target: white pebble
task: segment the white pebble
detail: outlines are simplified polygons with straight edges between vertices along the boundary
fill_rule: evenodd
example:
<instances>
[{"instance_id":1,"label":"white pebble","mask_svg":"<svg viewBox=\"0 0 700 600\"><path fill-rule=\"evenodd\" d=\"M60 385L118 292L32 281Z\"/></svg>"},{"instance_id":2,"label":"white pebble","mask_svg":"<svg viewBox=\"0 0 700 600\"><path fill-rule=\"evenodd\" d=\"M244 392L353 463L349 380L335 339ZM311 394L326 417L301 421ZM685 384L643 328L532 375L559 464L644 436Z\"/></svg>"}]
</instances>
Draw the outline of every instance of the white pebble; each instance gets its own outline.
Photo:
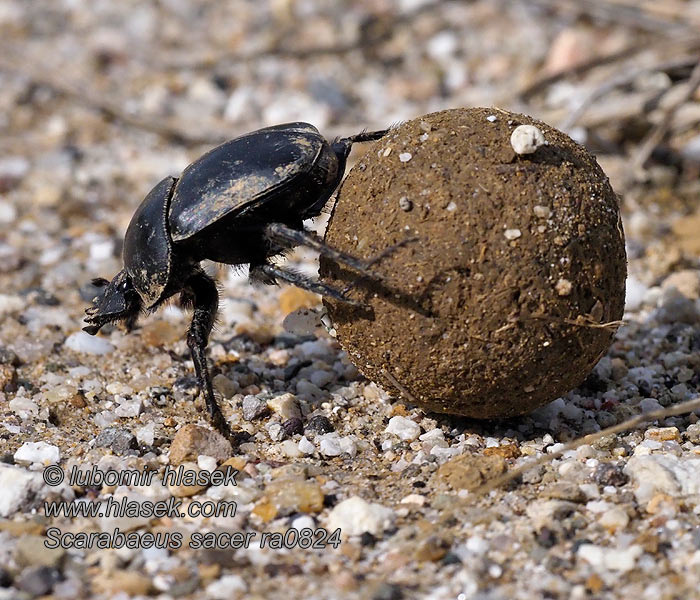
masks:
<instances>
[{"instance_id":1,"label":"white pebble","mask_svg":"<svg viewBox=\"0 0 700 600\"><path fill-rule=\"evenodd\" d=\"M399 160L404 163L405 163L411 160L413 154L406 152L404 153L399 154Z\"/></svg>"},{"instance_id":2,"label":"white pebble","mask_svg":"<svg viewBox=\"0 0 700 600\"><path fill-rule=\"evenodd\" d=\"M540 129L532 125L520 125L512 132L510 141L515 152L520 155L525 154L532 154L540 147L547 144L547 143Z\"/></svg>"},{"instance_id":3,"label":"white pebble","mask_svg":"<svg viewBox=\"0 0 700 600\"><path fill-rule=\"evenodd\" d=\"M312 516L306 515L301 515L293 520L290 527L297 529L297 531L308 528L309 529L315 529L315 522Z\"/></svg>"},{"instance_id":4,"label":"white pebble","mask_svg":"<svg viewBox=\"0 0 700 600\"><path fill-rule=\"evenodd\" d=\"M65 341L65 346L74 351L89 354L103 355L113 351L114 347L111 343L104 339L99 337L93 336L83 331L79 331L70 335Z\"/></svg>"},{"instance_id":5,"label":"white pebble","mask_svg":"<svg viewBox=\"0 0 700 600\"><path fill-rule=\"evenodd\" d=\"M42 474L37 472L32 472L20 467L6 465L0 463L0 517L7 518L19 511L26 512L28 504L44 497L49 493L54 494L59 493L64 498L71 500L75 497L72 490L65 481L60 487L51 487L44 484Z\"/></svg>"},{"instance_id":6,"label":"white pebble","mask_svg":"<svg viewBox=\"0 0 700 600\"><path fill-rule=\"evenodd\" d=\"M289 458L298 458L302 456L302 453L298 447L297 443L290 439L280 442L280 452L285 456Z\"/></svg>"},{"instance_id":7,"label":"white pebble","mask_svg":"<svg viewBox=\"0 0 700 600\"><path fill-rule=\"evenodd\" d=\"M392 526L395 518L394 510L375 503L369 503L356 495L337 504L329 514L327 524L329 530L341 529L343 538L368 532L376 536L381 536L385 530Z\"/></svg>"},{"instance_id":8,"label":"white pebble","mask_svg":"<svg viewBox=\"0 0 700 600\"><path fill-rule=\"evenodd\" d=\"M325 456L338 456L342 454L343 450L340 444L339 436L336 432L326 434L317 438L320 442L319 448L321 453Z\"/></svg>"},{"instance_id":9,"label":"white pebble","mask_svg":"<svg viewBox=\"0 0 700 600\"><path fill-rule=\"evenodd\" d=\"M649 289L646 285L634 277L629 275L626 282L625 309L631 311L636 311L641 307L645 300L645 298Z\"/></svg>"},{"instance_id":10,"label":"white pebble","mask_svg":"<svg viewBox=\"0 0 700 600\"><path fill-rule=\"evenodd\" d=\"M217 461L214 457L206 455L199 455L197 458L197 465L201 470L210 472L216 470L217 466Z\"/></svg>"},{"instance_id":11,"label":"white pebble","mask_svg":"<svg viewBox=\"0 0 700 600\"><path fill-rule=\"evenodd\" d=\"M494 115L490 115L486 117L486 120L492 123L496 121L497 121L497 117Z\"/></svg>"},{"instance_id":12,"label":"white pebble","mask_svg":"<svg viewBox=\"0 0 700 600\"><path fill-rule=\"evenodd\" d=\"M616 530L622 530L629 524L629 517L626 511L620 507L616 506L604 512L601 516L599 521L601 525L607 529Z\"/></svg>"},{"instance_id":13,"label":"white pebble","mask_svg":"<svg viewBox=\"0 0 700 600\"><path fill-rule=\"evenodd\" d=\"M304 436L302 436L298 444L299 451L305 454L313 454L315 450L315 446Z\"/></svg>"},{"instance_id":14,"label":"white pebble","mask_svg":"<svg viewBox=\"0 0 700 600\"><path fill-rule=\"evenodd\" d=\"M551 209L545 206L539 205L534 205L533 210L534 214L539 218L549 218L551 215Z\"/></svg>"},{"instance_id":15,"label":"white pebble","mask_svg":"<svg viewBox=\"0 0 700 600\"><path fill-rule=\"evenodd\" d=\"M415 440L420 434L420 426L413 421L405 417L399 416L395 416L390 419L388 426L385 431L398 436L401 440L408 441Z\"/></svg>"},{"instance_id":16,"label":"white pebble","mask_svg":"<svg viewBox=\"0 0 700 600\"><path fill-rule=\"evenodd\" d=\"M520 238L522 234L520 230L518 229L506 229L504 233L504 236L509 240L514 240Z\"/></svg>"},{"instance_id":17,"label":"white pebble","mask_svg":"<svg viewBox=\"0 0 700 600\"><path fill-rule=\"evenodd\" d=\"M238 592L246 592L248 588L246 583L240 575L226 575L211 583L206 588L205 593L207 597L213 600L229 600L233 598L239 597Z\"/></svg>"},{"instance_id":18,"label":"white pebble","mask_svg":"<svg viewBox=\"0 0 700 600\"><path fill-rule=\"evenodd\" d=\"M121 403L115 410L115 414L119 417L137 417L141 413L142 409L142 404L140 399L134 399L132 400L127 400Z\"/></svg>"},{"instance_id":19,"label":"white pebble","mask_svg":"<svg viewBox=\"0 0 700 600\"><path fill-rule=\"evenodd\" d=\"M114 241L110 239L92 243L90 247L90 261L101 261L106 260L112 257L114 253Z\"/></svg>"},{"instance_id":20,"label":"white pebble","mask_svg":"<svg viewBox=\"0 0 700 600\"><path fill-rule=\"evenodd\" d=\"M625 549L603 547L590 544L582 544L578 550L578 555L595 568L616 571L627 572L634 568L636 561L643 553L642 547L638 545L631 545Z\"/></svg>"},{"instance_id":21,"label":"white pebble","mask_svg":"<svg viewBox=\"0 0 700 600\"><path fill-rule=\"evenodd\" d=\"M2 201L4 202L0 202L0 222L8 224L13 222L17 217L17 213L16 209L14 205L8 202Z\"/></svg>"},{"instance_id":22,"label":"white pebble","mask_svg":"<svg viewBox=\"0 0 700 600\"><path fill-rule=\"evenodd\" d=\"M635 493L637 500L640 504L645 504L657 493L666 494L673 497L688 498L689 503L696 504L690 499L700 497L700 458L684 459L675 456L660 454L640 456L635 454L628 462L624 471L637 486Z\"/></svg>"},{"instance_id":23,"label":"white pebble","mask_svg":"<svg viewBox=\"0 0 700 600\"><path fill-rule=\"evenodd\" d=\"M457 206L455 202L452 201L447 205L446 210L449 212L454 212L457 208Z\"/></svg>"},{"instance_id":24,"label":"white pebble","mask_svg":"<svg viewBox=\"0 0 700 600\"><path fill-rule=\"evenodd\" d=\"M572 284L568 279L560 278L557 282L555 286L556 292L557 290L558 295L563 296L567 296L571 294L573 288Z\"/></svg>"},{"instance_id":25,"label":"white pebble","mask_svg":"<svg viewBox=\"0 0 700 600\"><path fill-rule=\"evenodd\" d=\"M142 444L150 446L154 443L155 435L155 423L151 422L136 430L135 434L138 442Z\"/></svg>"},{"instance_id":26,"label":"white pebble","mask_svg":"<svg viewBox=\"0 0 700 600\"><path fill-rule=\"evenodd\" d=\"M60 452L58 447L42 442L25 442L14 454L14 462L28 464L39 463L45 465L49 465L58 463L60 459Z\"/></svg>"}]
</instances>

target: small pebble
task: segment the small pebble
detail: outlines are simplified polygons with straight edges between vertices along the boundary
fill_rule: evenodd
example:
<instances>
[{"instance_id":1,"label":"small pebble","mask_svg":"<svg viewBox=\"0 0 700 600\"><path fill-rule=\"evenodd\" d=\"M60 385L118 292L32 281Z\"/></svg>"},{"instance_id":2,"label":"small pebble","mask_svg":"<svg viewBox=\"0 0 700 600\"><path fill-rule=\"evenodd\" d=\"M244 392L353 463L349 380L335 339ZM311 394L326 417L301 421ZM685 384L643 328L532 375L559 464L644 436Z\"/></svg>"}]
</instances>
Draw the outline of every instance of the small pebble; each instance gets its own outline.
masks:
<instances>
[{"instance_id":1,"label":"small pebble","mask_svg":"<svg viewBox=\"0 0 700 600\"><path fill-rule=\"evenodd\" d=\"M286 393L267 400L267 407L277 414L283 419L287 420L295 418L300 420L301 416L301 412L298 401L294 395L290 393ZM257 410L257 405L247 408L251 412L246 413L246 399L251 397L245 397L243 403L243 411L245 420L252 420L260 415L255 414L252 418L248 418L246 414L252 414Z\"/></svg>"},{"instance_id":2,"label":"small pebble","mask_svg":"<svg viewBox=\"0 0 700 600\"><path fill-rule=\"evenodd\" d=\"M334 428L330 420L326 416L322 415L315 415L308 420L305 429L307 431L311 431L316 432L322 434L333 432Z\"/></svg>"},{"instance_id":3,"label":"small pebble","mask_svg":"<svg viewBox=\"0 0 700 600\"><path fill-rule=\"evenodd\" d=\"M206 597L212 600L231 600L239 597L247 591L248 587L244 579L238 575L226 575L209 584L205 590Z\"/></svg>"},{"instance_id":4,"label":"small pebble","mask_svg":"<svg viewBox=\"0 0 700 600\"><path fill-rule=\"evenodd\" d=\"M59 463L60 457L60 451L58 447L42 442L25 442L14 454L14 459L16 463L23 464L29 464L38 463L46 466Z\"/></svg>"},{"instance_id":5,"label":"small pebble","mask_svg":"<svg viewBox=\"0 0 700 600\"><path fill-rule=\"evenodd\" d=\"M248 395L244 397L242 404L242 410L243 418L248 421L252 421L263 417L268 414L268 403L262 399L252 395Z\"/></svg>"},{"instance_id":6,"label":"small pebble","mask_svg":"<svg viewBox=\"0 0 700 600\"><path fill-rule=\"evenodd\" d=\"M641 546L637 545L631 545L624 549L599 546L591 544L582 544L578 549L577 555L597 569L624 572L630 571L635 567L637 559L643 554L643 550Z\"/></svg>"},{"instance_id":7,"label":"small pebble","mask_svg":"<svg viewBox=\"0 0 700 600\"><path fill-rule=\"evenodd\" d=\"M78 331L67 337L64 343L66 347L76 352L88 354L102 355L110 353L114 350L114 346L110 342L103 338L97 336L93 336L83 331Z\"/></svg>"},{"instance_id":8,"label":"small pebble","mask_svg":"<svg viewBox=\"0 0 700 600\"><path fill-rule=\"evenodd\" d=\"M218 432L191 424L186 424L178 430L170 446L169 460L171 464L179 464L186 461L196 461L199 455L211 456L219 462L223 462L231 456L232 450L231 443Z\"/></svg>"},{"instance_id":9,"label":"small pebble","mask_svg":"<svg viewBox=\"0 0 700 600\"><path fill-rule=\"evenodd\" d=\"M406 212L407 212L411 211L413 207L413 203L408 197L404 196L402 196L399 200L399 205L400 209Z\"/></svg>"},{"instance_id":10,"label":"small pebble","mask_svg":"<svg viewBox=\"0 0 700 600\"><path fill-rule=\"evenodd\" d=\"M368 532L377 537L381 537L384 531L392 526L395 518L394 510L375 503L369 503L356 495L341 502L335 506L328 516L327 527L332 531L340 527L343 537L348 537Z\"/></svg>"},{"instance_id":11,"label":"small pebble","mask_svg":"<svg viewBox=\"0 0 700 600\"><path fill-rule=\"evenodd\" d=\"M510 141L514 151L520 155L534 153L540 147L547 143L541 130L535 126L531 125L520 125L512 132Z\"/></svg>"},{"instance_id":12,"label":"small pebble","mask_svg":"<svg viewBox=\"0 0 700 600\"><path fill-rule=\"evenodd\" d=\"M557 290L558 295L562 296L566 296L570 295L573 288L572 284L568 279L560 278L557 282L555 286L556 292Z\"/></svg>"},{"instance_id":13,"label":"small pebble","mask_svg":"<svg viewBox=\"0 0 700 600\"><path fill-rule=\"evenodd\" d=\"M138 447L136 438L130 431L114 427L107 427L95 438L95 447L105 447L109 448L117 455L124 455L130 450L136 449Z\"/></svg>"},{"instance_id":14,"label":"small pebble","mask_svg":"<svg viewBox=\"0 0 700 600\"><path fill-rule=\"evenodd\" d=\"M316 449L314 445L304 436L302 436L298 444L299 451L305 454L313 454Z\"/></svg>"},{"instance_id":15,"label":"small pebble","mask_svg":"<svg viewBox=\"0 0 700 600\"><path fill-rule=\"evenodd\" d=\"M504 232L506 239L511 240L511 241L520 238L522 234L520 230L518 229L506 229Z\"/></svg>"},{"instance_id":16,"label":"small pebble","mask_svg":"<svg viewBox=\"0 0 700 600\"><path fill-rule=\"evenodd\" d=\"M403 163L405 163L411 160L413 154L406 152L404 153L399 154L399 160Z\"/></svg>"},{"instance_id":17,"label":"small pebble","mask_svg":"<svg viewBox=\"0 0 700 600\"><path fill-rule=\"evenodd\" d=\"M390 419L385 432L396 435L402 440L407 441L415 440L420 434L420 426L410 419L400 416L395 416Z\"/></svg>"},{"instance_id":18,"label":"small pebble","mask_svg":"<svg viewBox=\"0 0 700 600\"><path fill-rule=\"evenodd\" d=\"M284 436L288 438L294 435L303 433L303 422L301 418L297 417L292 417L282 423L282 429Z\"/></svg>"}]
</instances>

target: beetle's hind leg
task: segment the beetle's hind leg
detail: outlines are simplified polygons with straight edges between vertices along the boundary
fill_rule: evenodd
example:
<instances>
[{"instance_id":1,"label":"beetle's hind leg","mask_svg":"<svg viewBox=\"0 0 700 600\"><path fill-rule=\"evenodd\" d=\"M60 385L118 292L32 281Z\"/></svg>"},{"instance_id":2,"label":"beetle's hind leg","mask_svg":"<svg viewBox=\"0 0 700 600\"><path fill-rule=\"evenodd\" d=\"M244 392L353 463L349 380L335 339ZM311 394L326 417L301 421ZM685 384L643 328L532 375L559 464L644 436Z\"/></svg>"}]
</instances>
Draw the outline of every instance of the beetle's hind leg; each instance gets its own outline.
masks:
<instances>
[{"instance_id":1,"label":"beetle's hind leg","mask_svg":"<svg viewBox=\"0 0 700 600\"><path fill-rule=\"evenodd\" d=\"M343 292L322 282L314 280L294 271L265 263L267 264L251 265L249 278L254 282L267 283L265 284L276 283L278 279L284 281L302 289L355 306L363 306L365 305L350 298Z\"/></svg>"},{"instance_id":2,"label":"beetle's hind leg","mask_svg":"<svg viewBox=\"0 0 700 600\"><path fill-rule=\"evenodd\" d=\"M289 247L301 245L312 249L342 265L349 267L359 272L368 277L380 279L369 270L372 262L363 260L340 251L328 246L319 238L314 234L308 231L295 229L287 226L281 223L271 223L266 228L266 235L270 241Z\"/></svg>"},{"instance_id":3,"label":"beetle's hind leg","mask_svg":"<svg viewBox=\"0 0 700 600\"><path fill-rule=\"evenodd\" d=\"M206 407L212 423L218 431L233 443L233 436L216 400L211 379L207 365L206 352L209 336L214 323L216 313L218 309L218 294L216 283L202 271L198 271L187 280L182 299L193 307L193 315L187 338L187 343L191 353L199 385L205 397Z\"/></svg>"}]
</instances>

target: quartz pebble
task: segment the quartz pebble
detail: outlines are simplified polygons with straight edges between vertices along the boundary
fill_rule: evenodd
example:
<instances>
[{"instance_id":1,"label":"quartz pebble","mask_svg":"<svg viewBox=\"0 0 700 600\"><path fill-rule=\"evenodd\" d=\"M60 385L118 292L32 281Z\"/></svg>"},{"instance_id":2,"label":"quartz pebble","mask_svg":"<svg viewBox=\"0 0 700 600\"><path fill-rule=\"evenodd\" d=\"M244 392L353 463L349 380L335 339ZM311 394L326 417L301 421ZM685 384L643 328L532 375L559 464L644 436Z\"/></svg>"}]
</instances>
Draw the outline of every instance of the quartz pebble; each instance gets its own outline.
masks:
<instances>
[{"instance_id":1,"label":"quartz pebble","mask_svg":"<svg viewBox=\"0 0 700 600\"><path fill-rule=\"evenodd\" d=\"M340 528L343 537L347 537L369 533L377 537L381 537L384 531L392 526L395 516L393 510L376 503L369 503L356 495L337 504L330 513L327 520L327 526L330 531Z\"/></svg>"},{"instance_id":2,"label":"quartz pebble","mask_svg":"<svg viewBox=\"0 0 700 600\"><path fill-rule=\"evenodd\" d=\"M641 546L637 545L632 545L625 549L604 547L591 544L582 544L578 549L577 555L597 569L621 572L626 572L631 570L635 567L637 559L643 554L643 550Z\"/></svg>"},{"instance_id":3,"label":"quartz pebble","mask_svg":"<svg viewBox=\"0 0 700 600\"><path fill-rule=\"evenodd\" d=\"M417 438L420 434L420 426L410 419L400 416L394 416L389 421L386 432L397 436L402 440L407 441L411 441Z\"/></svg>"},{"instance_id":4,"label":"quartz pebble","mask_svg":"<svg viewBox=\"0 0 700 600\"><path fill-rule=\"evenodd\" d=\"M25 464L39 463L45 466L58 463L60 459L60 451L58 447L42 442L26 442L14 453L14 458L15 462Z\"/></svg>"},{"instance_id":5,"label":"quartz pebble","mask_svg":"<svg viewBox=\"0 0 700 600\"><path fill-rule=\"evenodd\" d=\"M636 455L629 459L624 471L636 485L635 495L639 504L646 504L657 493L662 493L673 497L688 498L690 502L694 497L700 500L700 458L692 458L682 459L672 455L662 455L651 454L640 456Z\"/></svg>"},{"instance_id":6,"label":"quartz pebble","mask_svg":"<svg viewBox=\"0 0 700 600\"><path fill-rule=\"evenodd\" d=\"M238 575L226 575L209 584L205 590L206 597L212 600L230 600L241 597L247 591L248 587L244 579Z\"/></svg>"},{"instance_id":7,"label":"quartz pebble","mask_svg":"<svg viewBox=\"0 0 700 600\"><path fill-rule=\"evenodd\" d=\"M114 351L114 346L109 342L103 338L97 336L93 336L83 331L79 331L72 334L66 338L65 343L66 347L76 352L88 354L102 355L110 353Z\"/></svg>"},{"instance_id":8,"label":"quartz pebble","mask_svg":"<svg viewBox=\"0 0 700 600\"><path fill-rule=\"evenodd\" d=\"M58 486L49 486L44 483L41 472L31 472L21 468L0 463L0 517L4 518L12 516L18 511L27 507L51 494L55 496L59 496L67 500L72 500L74 496L73 490L64 482Z\"/></svg>"},{"instance_id":9,"label":"quartz pebble","mask_svg":"<svg viewBox=\"0 0 700 600\"><path fill-rule=\"evenodd\" d=\"M520 155L534 153L540 147L547 143L542 132L538 127L531 125L520 125L514 129L511 135L511 144L515 152Z\"/></svg>"}]
</instances>

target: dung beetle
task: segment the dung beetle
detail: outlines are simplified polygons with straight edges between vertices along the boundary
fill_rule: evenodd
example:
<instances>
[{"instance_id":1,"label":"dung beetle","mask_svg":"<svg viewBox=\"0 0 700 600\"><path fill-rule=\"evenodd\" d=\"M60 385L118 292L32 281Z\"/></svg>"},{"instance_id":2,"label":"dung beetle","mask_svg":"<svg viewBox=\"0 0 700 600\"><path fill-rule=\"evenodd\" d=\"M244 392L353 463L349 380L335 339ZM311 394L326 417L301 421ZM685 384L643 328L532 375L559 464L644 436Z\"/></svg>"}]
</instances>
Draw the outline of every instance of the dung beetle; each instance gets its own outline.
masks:
<instances>
[{"instance_id":1,"label":"dung beetle","mask_svg":"<svg viewBox=\"0 0 700 600\"><path fill-rule=\"evenodd\" d=\"M215 398L205 352L218 307L217 284L199 265L205 259L232 265L249 264L250 281L273 284L280 280L341 301L350 302L345 293L272 263L271 259L298 245L305 245L338 262L367 274L368 263L328 247L318 237L304 229L302 220L318 216L343 177L347 158L354 143L374 141L384 136L388 130L366 132L329 142L309 123L295 122L260 129L229 141L209 151L187 167L178 178L166 177L151 190L137 209L127 229L123 246L124 267L110 282L101 278L93 280L94 285L103 289L86 313L84 330L93 336L107 323L121 321L131 330L141 312L153 312L171 297L179 293L181 305L194 309L187 337L199 385L205 396L207 410L215 427L230 439L231 432Z\"/></svg>"}]
</instances>

